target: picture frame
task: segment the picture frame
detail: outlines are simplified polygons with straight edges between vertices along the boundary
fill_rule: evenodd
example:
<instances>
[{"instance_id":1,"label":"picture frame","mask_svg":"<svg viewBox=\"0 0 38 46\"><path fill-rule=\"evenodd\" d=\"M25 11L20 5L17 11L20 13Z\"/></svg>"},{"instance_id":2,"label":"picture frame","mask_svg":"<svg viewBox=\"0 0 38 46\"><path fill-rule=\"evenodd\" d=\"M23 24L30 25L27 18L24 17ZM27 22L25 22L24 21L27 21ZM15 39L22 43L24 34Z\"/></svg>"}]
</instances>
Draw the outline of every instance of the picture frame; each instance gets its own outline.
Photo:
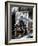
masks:
<instances>
[{"instance_id":1,"label":"picture frame","mask_svg":"<svg viewBox=\"0 0 38 46\"><path fill-rule=\"evenodd\" d=\"M14 44L19 44L32 43L36 43L37 41L37 3L23 2L16 2L12 1L8 1L6 2L5 3L5 44L9 45Z\"/></svg>"}]
</instances>

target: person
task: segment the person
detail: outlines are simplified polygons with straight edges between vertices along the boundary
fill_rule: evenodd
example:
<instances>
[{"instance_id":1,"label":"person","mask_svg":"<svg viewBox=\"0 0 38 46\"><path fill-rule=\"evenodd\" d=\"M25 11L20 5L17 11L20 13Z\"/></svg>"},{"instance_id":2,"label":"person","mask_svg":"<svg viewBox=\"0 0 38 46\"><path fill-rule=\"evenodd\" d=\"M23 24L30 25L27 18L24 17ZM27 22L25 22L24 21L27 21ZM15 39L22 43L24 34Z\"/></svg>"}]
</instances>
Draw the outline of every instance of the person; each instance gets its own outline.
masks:
<instances>
[{"instance_id":1,"label":"person","mask_svg":"<svg viewBox=\"0 0 38 46\"><path fill-rule=\"evenodd\" d=\"M21 20L19 21L21 30L22 36L24 35L25 31L24 27L24 23L23 20Z\"/></svg>"},{"instance_id":2,"label":"person","mask_svg":"<svg viewBox=\"0 0 38 46\"><path fill-rule=\"evenodd\" d=\"M27 29L25 24L24 26L25 31L24 35L27 35Z\"/></svg>"},{"instance_id":3,"label":"person","mask_svg":"<svg viewBox=\"0 0 38 46\"><path fill-rule=\"evenodd\" d=\"M21 37L21 31L20 24L16 24L16 36L17 38Z\"/></svg>"}]
</instances>

